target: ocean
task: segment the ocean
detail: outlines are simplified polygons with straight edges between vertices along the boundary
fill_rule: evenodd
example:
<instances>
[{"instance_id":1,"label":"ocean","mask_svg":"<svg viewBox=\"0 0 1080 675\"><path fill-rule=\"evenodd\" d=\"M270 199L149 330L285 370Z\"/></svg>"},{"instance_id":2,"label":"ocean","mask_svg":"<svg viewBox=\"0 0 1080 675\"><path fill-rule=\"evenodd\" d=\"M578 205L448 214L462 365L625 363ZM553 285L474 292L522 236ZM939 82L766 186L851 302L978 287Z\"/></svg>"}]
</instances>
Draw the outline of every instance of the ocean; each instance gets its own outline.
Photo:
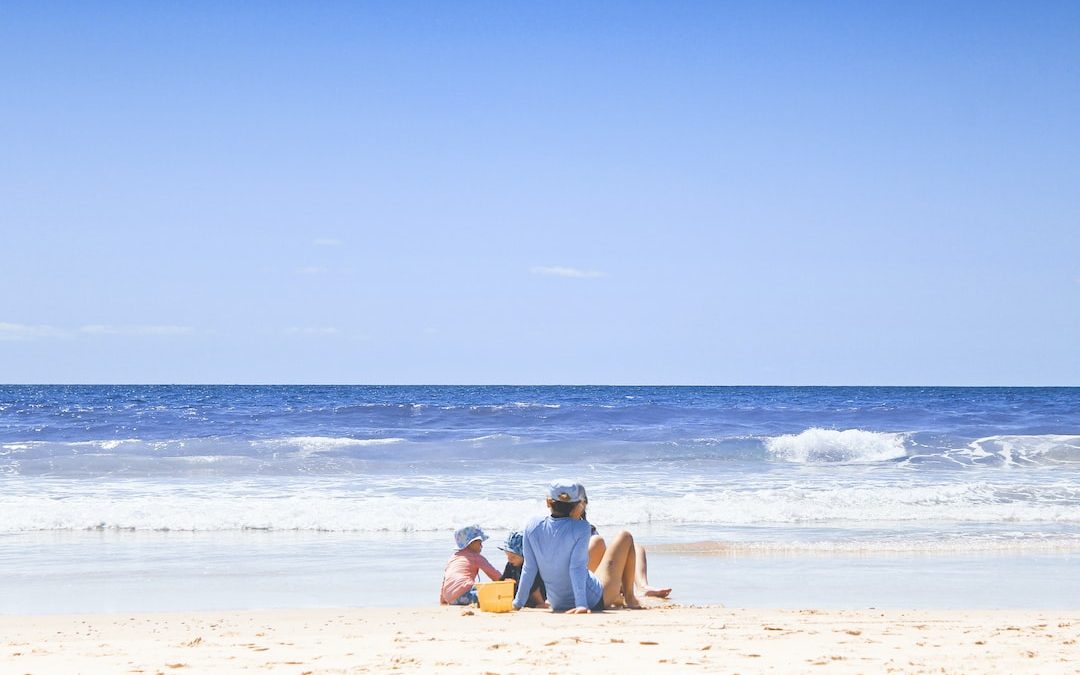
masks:
<instances>
[{"instance_id":1,"label":"ocean","mask_svg":"<svg viewBox=\"0 0 1080 675\"><path fill-rule=\"evenodd\" d=\"M628 528L649 551L651 582L674 586L675 601L751 606L930 607L1079 607L1080 588L1080 388L698 387L531 386L0 386L0 613L336 606L402 606L434 603L455 527L477 522L491 535L484 553L501 568L500 539L543 510L544 485L556 477L578 478L590 490L589 518L603 533Z\"/></svg>"}]
</instances>

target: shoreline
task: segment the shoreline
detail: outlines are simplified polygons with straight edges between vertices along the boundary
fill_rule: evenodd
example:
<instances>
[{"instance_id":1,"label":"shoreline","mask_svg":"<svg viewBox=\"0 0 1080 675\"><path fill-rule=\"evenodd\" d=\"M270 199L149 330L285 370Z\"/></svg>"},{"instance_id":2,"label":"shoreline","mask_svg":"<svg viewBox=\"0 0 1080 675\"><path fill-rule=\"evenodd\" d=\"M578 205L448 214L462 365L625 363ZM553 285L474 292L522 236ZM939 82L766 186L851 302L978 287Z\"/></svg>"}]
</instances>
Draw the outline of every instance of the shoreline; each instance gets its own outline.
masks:
<instances>
[{"instance_id":1,"label":"shoreline","mask_svg":"<svg viewBox=\"0 0 1080 675\"><path fill-rule=\"evenodd\" d=\"M499 615L461 607L220 611L0 616L0 671L27 673L76 672L234 672L246 670L299 673L343 673L392 670L458 672L606 672L666 668L703 671L856 672L1080 672L1080 610L933 610L759 609L682 605L649 599L646 611L619 610L584 616L561 615L538 609Z\"/></svg>"},{"instance_id":2,"label":"shoreline","mask_svg":"<svg viewBox=\"0 0 1080 675\"><path fill-rule=\"evenodd\" d=\"M442 536L424 535L357 536L352 534L292 532L126 533L44 533L0 534L0 615L78 614L104 612L188 612L257 609L383 608L422 607L437 597L442 570L450 553ZM1075 553L876 553L872 555L799 553L718 555L666 551L664 533L646 530L639 539L648 546L650 581L674 589L672 601L686 605L770 608L812 607L822 609L937 609L1069 611L1080 607L1080 571ZM501 569L501 551L485 549L488 559Z\"/></svg>"}]
</instances>

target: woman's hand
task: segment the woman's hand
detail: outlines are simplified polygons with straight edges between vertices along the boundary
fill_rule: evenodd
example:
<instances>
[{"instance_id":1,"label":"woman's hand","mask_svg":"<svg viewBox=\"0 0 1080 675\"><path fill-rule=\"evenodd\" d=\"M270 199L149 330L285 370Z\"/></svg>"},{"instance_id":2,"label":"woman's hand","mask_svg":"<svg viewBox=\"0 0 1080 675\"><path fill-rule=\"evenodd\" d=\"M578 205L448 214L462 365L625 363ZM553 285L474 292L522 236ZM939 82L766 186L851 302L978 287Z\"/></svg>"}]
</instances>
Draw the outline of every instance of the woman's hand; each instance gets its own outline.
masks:
<instances>
[{"instance_id":1,"label":"woman's hand","mask_svg":"<svg viewBox=\"0 0 1080 675\"><path fill-rule=\"evenodd\" d=\"M577 607L566 611L566 614L587 614L592 613L590 609L586 607Z\"/></svg>"}]
</instances>

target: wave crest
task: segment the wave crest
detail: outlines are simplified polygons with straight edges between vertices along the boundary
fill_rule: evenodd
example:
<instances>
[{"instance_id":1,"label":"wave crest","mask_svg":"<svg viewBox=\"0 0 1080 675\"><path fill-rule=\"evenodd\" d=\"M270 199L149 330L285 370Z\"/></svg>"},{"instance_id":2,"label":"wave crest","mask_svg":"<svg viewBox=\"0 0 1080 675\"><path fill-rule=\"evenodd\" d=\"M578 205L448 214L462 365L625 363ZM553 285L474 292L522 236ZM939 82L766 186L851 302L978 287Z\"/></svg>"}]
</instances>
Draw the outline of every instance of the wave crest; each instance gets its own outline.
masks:
<instances>
[{"instance_id":1,"label":"wave crest","mask_svg":"<svg viewBox=\"0 0 1080 675\"><path fill-rule=\"evenodd\" d=\"M908 433L871 432L858 429L839 430L811 428L797 434L789 434L765 439L765 446L771 457L777 460L796 463L856 463L888 461L907 457L905 445Z\"/></svg>"}]
</instances>

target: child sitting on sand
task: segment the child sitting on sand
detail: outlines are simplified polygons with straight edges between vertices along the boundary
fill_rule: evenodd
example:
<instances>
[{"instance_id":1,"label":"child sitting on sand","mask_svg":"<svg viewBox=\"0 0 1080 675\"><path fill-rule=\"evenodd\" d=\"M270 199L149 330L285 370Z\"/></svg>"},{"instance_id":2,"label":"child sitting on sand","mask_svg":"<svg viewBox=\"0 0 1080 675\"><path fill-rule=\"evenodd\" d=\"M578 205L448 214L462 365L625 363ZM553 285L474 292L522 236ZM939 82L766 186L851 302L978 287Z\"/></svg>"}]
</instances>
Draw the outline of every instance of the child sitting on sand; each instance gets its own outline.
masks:
<instances>
[{"instance_id":1,"label":"child sitting on sand","mask_svg":"<svg viewBox=\"0 0 1080 675\"><path fill-rule=\"evenodd\" d=\"M523 533L519 531L513 531L508 535L504 545L499 548L505 552L508 561L502 575L503 579L512 579L515 583L514 589L516 594L517 585L520 580L524 561L523 552ZM549 608L546 599L546 591L542 580L538 573L525 606L539 608Z\"/></svg>"},{"instance_id":2,"label":"child sitting on sand","mask_svg":"<svg viewBox=\"0 0 1080 675\"><path fill-rule=\"evenodd\" d=\"M470 605L478 602L475 581L479 570L483 570L489 578L496 581L502 578L499 573L481 553L483 543L488 537L478 525L470 525L455 531L455 541L459 549L449 560L445 568L440 597L440 604L455 605Z\"/></svg>"}]
</instances>

